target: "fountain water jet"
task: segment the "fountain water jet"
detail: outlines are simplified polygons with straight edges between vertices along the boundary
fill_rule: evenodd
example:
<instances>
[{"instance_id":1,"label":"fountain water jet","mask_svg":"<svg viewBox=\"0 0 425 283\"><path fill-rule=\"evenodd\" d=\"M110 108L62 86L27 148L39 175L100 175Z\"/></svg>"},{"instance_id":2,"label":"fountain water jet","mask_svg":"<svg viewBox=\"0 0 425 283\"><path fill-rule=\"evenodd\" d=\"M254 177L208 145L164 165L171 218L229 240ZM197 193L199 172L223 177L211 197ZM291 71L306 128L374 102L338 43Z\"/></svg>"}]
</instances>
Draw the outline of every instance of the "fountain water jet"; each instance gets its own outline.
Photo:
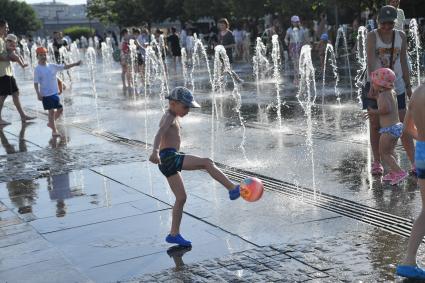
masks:
<instances>
[{"instance_id":1,"label":"fountain water jet","mask_svg":"<svg viewBox=\"0 0 425 283\"><path fill-rule=\"evenodd\" d=\"M282 128L282 124L281 109L282 104L280 96L280 68L281 64L280 51L278 36L279 35L273 35L272 38L272 50L273 72L273 76L275 83L276 92L277 104L277 118L279 130L283 129Z\"/></svg>"},{"instance_id":2,"label":"fountain water jet","mask_svg":"<svg viewBox=\"0 0 425 283\"><path fill-rule=\"evenodd\" d=\"M416 19L411 19L409 25L409 40L410 44L408 53L409 55L410 62L412 63L413 75L416 76L416 81L418 87L420 84L420 51L421 47L420 42L420 38L418 30L418 25Z\"/></svg>"},{"instance_id":3,"label":"fountain water jet","mask_svg":"<svg viewBox=\"0 0 425 283\"><path fill-rule=\"evenodd\" d=\"M338 28L336 41L335 46L335 54L338 55L338 49L339 43L342 36L345 54L340 56L344 56L346 59L346 67L348 70L349 79L350 87L350 92L351 98L352 100L353 91L352 86L353 88L352 81L351 69L350 60L350 53L349 55L347 40L344 26L341 26Z\"/></svg>"},{"instance_id":4,"label":"fountain water jet","mask_svg":"<svg viewBox=\"0 0 425 283\"><path fill-rule=\"evenodd\" d=\"M331 44L328 43L326 47L324 61L323 71L322 92L322 106L324 103L325 90L326 74L326 69L327 57L329 53L330 55L330 64L332 68L335 81L334 91L335 91L336 98L338 105L341 105L341 102L340 91L338 87L339 79L338 70L335 53L333 48Z\"/></svg>"},{"instance_id":5,"label":"fountain water jet","mask_svg":"<svg viewBox=\"0 0 425 283\"><path fill-rule=\"evenodd\" d=\"M299 67L301 77L299 86L299 90L297 94L297 98L306 115L307 119L306 144L308 150L310 155L311 160L312 176L312 185L314 192L315 198L316 196L315 171L314 158L314 152L312 134L312 107L314 106L316 98L316 92L315 71L312 63L311 52L311 47L308 45L304 45L301 50L300 56Z\"/></svg>"}]
</instances>

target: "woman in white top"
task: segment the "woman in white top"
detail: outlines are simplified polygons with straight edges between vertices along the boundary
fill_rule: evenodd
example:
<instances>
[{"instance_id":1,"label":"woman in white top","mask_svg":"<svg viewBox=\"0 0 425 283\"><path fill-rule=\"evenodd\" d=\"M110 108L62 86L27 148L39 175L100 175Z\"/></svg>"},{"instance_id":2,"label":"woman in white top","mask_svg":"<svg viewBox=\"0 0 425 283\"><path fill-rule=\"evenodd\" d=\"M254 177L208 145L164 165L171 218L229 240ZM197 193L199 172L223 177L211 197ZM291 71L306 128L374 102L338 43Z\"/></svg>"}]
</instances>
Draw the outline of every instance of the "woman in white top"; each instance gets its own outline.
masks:
<instances>
[{"instance_id":1,"label":"woman in white top","mask_svg":"<svg viewBox=\"0 0 425 283\"><path fill-rule=\"evenodd\" d=\"M372 72L379 68L390 68L396 73L395 89L397 96L399 116L401 122L403 122L406 110L406 94L409 98L412 93L407 58L407 45L406 36L403 31L395 30L395 21L397 17L397 10L392 6L387 5L380 9L378 18L379 28L368 33L367 40L367 56L368 78ZM374 161L372 165L372 174L383 174L383 168L380 162L379 137L379 117L376 115L369 115L370 129L370 139ZM377 109L376 99L376 95L370 87L370 83L367 83L363 92L363 109ZM412 173L415 173L414 156L414 146L412 138L406 134L401 137L402 142L412 166ZM392 49L392 43L394 39L394 46ZM389 62L392 57L392 63Z\"/></svg>"}]
</instances>

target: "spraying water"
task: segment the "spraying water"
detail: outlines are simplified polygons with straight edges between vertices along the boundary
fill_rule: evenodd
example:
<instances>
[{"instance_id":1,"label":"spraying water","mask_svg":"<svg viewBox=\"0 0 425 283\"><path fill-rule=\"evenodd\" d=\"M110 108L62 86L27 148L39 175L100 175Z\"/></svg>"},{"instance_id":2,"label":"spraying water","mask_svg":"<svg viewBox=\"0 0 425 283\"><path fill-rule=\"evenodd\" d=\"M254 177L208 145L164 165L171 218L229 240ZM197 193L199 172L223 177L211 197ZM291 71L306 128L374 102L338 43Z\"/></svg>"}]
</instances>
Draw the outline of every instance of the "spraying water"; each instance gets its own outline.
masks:
<instances>
[{"instance_id":1,"label":"spraying water","mask_svg":"<svg viewBox=\"0 0 425 283\"><path fill-rule=\"evenodd\" d=\"M225 49L223 45L219 45L215 47L214 69L213 84L213 92L218 91L222 94L225 87L225 75L227 74L232 79L234 87L232 93L232 95L236 102L236 106L233 108L237 115L239 120L240 125L242 129L242 138L241 142L239 146L245 159L249 162L249 161L246 155L245 145L246 139L246 130L245 123L240 111L242 101L238 84L231 68L230 62ZM213 105L212 109L213 113L212 118L212 137L213 139L214 127L214 110L216 107L215 95L213 93ZM212 141L212 149L214 144Z\"/></svg>"},{"instance_id":2,"label":"spraying water","mask_svg":"<svg viewBox=\"0 0 425 283\"><path fill-rule=\"evenodd\" d=\"M410 44L409 49L408 55L409 53L410 62L412 63L413 75L416 76L416 82L418 87L420 84L420 48L421 50L420 39L418 29L418 25L416 19L411 19L410 23L409 24L409 40Z\"/></svg>"},{"instance_id":3,"label":"spraying water","mask_svg":"<svg viewBox=\"0 0 425 283\"><path fill-rule=\"evenodd\" d=\"M338 55L338 47L342 36L345 54L346 55L342 55L346 58L346 67L348 70L349 80L350 86L350 88L351 100L352 98L353 91L352 86L352 81L351 68L349 54L348 48L346 35L345 30L343 26L340 26L337 32L337 35L335 47L335 54Z\"/></svg>"},{"instance_id":4,"label":"spraying water","mask_svg":"<svg viewBox=\"0 0 425 283\"><path fill-rule=\"evenodd\" d=\"M34 69L37 65L38 63L37 56L36 52L37 46L36 44L33 44L31 48L31 68Z\"/></svg>"},{"instance_id":5,"label":"spraying water","mask_svg":"<svg viewBox=\"0 0 425 283\"><path fill-rule=\"evenodd\" d=\"M278 35L273 35L272 38L272 50L273 72L273 76L275 83L276 92L277 104L277 116L278 126L280 130L282 127L281 106L282 104L280 96L280 64L281 66L280 49L279 44Z\"/></svg>"},{"instance_id":6,"label":"spraying water","mask_svg":"<svg viewBox=\"0 0 425 283\"><path fill-rule=\"evenodd\" d=\"M187 87L188 87L189 81L187 66L188 62L186 49L185 48L181 48L181 57L182 71L184 82L184 86Z\"/></svg>"},{"instance_id":7,"label":"spraying water","mask_svg":"<svg viewBox=\"0 0 425 283\"><path fill-rule=\"evenodd\" d=\"M81 61L81 56L80 51L78 47L77 42L73 42L72 44L71 42L70 50L71 54L72 62L78 62L80 59ZM77 69L73 70L73 77L75 81L75 78L78 82L80 79L80 70L79 68L75 68Z\"/></svg>"},{"instance_id":8,"label":"spraying water","mask_svg":"<svg viewBox=\"0 0 425 283\"><path fill-rule=\"evenodd\" d=\"M298 91L297 98L304 111L307 118L306 145L311 159L312 177L312 185L314 190L314 194L316 198L315 170L314 161L314 154L312 134L312 107L314 106L316 98L316 92L315 71L312 63L311 52L311 47L308 45L304 45L301 50L299 65L299 67L301 78Z\"/></svg>"},{"instance_id":9,"label":"spraying water","mask_svg":"<svg viewBox=\"0 0 425 283\"><path fill-rule=\"evenodd\" d=\"M323 71L322 92L322 106L324 103L325 90L326 74L326 66L328 55L329 53L330 55L330 64L332 68L335 81L334 91L335 91L336 98L338 105L341 105L341 102L340 91L338 87L339 79L338 70L335 53L332 45L328 43L327 44L325 52Z\"/></svg>"},{"instance_id":10,"label":"spraying water","mask_svg":"<svg viewBox=\"0 0 425 283\"><path fill-rule=\"evenodd\" d=\"M356 46L356 54L357 60L360 66L359 70L357 70L357 73L355 79L355 85L357 89L357 96L360 104L361 102L361 93L363 85L366 83L367 62L366 43L367 32L368 34L367 28L363 26L360 26L358 30Z\"/></svg>"},{"instance_id":11,"label":"spraying water","mask_svg":"<svg viewBox=\"0 0 425 283\"><path fill-rule=\"evenodd\" d=\"M130 70L131 82L131 86L134 98L136 98L135 97L137 93L137 76L138 72L137 71L138 67L137 56L137 47L134 40L130 39L129 43L129 47L130 53L129 51L130 59Z\"/></svg>"},{"instance_id":12,"label":"spraying water","mask_svg":"<svg viewBox=\"0 0 425 283\"><path fill-rule=\"evenodd\" d=\"M195 70L196 65L197 66L201 66L201 56L203 57L208 73L209 82L212 87L213 83L213 80L209 64L208 56L206 52L206 50L201 40L197 38L196 34L195 33L194 42L194 47L192 55L192 68L190 74L191 83L192 87L192 91L195 91L195 83L193 75Z\"/></svg>"},{"instance_id":13,"label":"spraying water","mask_svg":"<svg viewBox=\"0 0 425 283\"><path fill-rule=\"evenodd\" d=\"M111 81L111 75L113 60L112 56L113 50L111 42L111 38L107 37L106 42L102 42L101 45L102 65L104 74L106 74L109 81Z\"/></svg>"},{"instance_id":14,"label":"spraying water","mask_svg":"<svg viewBox=\"0 0 425 283\"><path fill-rule=\"evenodd\" d=\"M258 95L260 94L260 80L261 80L265 78L267 73L270 69L270 65L269 61L266 56L267 52L267 48L262 41L260 37L257 37L256 42L256 46L254 51L253 62L253 71L256 83L257 96ZM259 100L257 100L257 104L260 122L263 122L261 107Z\"/></svg>"},{"instance_id":15,"label":"spraying water","mask_svg":"<svg viewBox=\"0 0 425 283\"><path fill-rule=\"evenodd\" d=\"M31 56L30 50L29 50L27 41L25 39L21 39L20 44L21 42L22 50L22 51L24 62L29 64L31 72L33 71L32 67ZM24 70L25 72L25 69Z\"/></svg>"},{"instance_id":16,"label":"spraying water","mask_svg":"<svg viewBox=\"0 0 425 283\"><path fill-rule=\"evenodd\" d=\"M51 64L56 63L54 51L53 44L53 42L48 42L47 49L48 50L47 57L47 62Z\"/></svg>"},{"instance_id":17,"label":"spraying water","mask_svg":"<svg viewBox=\"0 0 425 283\"><path fill-rule=\"evenodd\" d=\"M253 58L253 70L257 86L258 89L259 87L259 83L261 79L264 79L265 75L270 68L270 64L269 61L266 56L267 50L267 48L263 43L260 37L259 36L256 40L256 46L254 52L255 52Z\"/></svg>"},{"instance_id":18,"label":"spraying water","mask_svg":"<svg viewBox=\"0 0 425 283\"><path fill-rule=\"evenodd\" d=\"M95 75L97 62L96 57L96 52L93 47L88 47L87 50L85 57L86 57L86 64L87 64L91 80L92 90L94 97L96 113L97 125L97 129L100 130L100 124L98 112L98 98L96 88L96 79Z\"/></svg>"}]
</instances>

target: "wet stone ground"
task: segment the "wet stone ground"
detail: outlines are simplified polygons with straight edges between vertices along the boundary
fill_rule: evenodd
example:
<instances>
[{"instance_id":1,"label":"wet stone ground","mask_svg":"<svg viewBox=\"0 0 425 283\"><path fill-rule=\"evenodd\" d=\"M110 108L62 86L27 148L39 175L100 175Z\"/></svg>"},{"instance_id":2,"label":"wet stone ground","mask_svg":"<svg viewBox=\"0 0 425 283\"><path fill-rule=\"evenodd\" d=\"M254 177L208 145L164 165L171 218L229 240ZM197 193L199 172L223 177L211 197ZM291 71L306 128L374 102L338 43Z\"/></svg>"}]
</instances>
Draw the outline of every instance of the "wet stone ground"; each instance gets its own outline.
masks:
<instances>
[{"instance_id":1,"label":"wet stone ground","mask_svg":"<svg viewBox=\"0 0 425 283\"><path fill-rule=\"evenodd\" d=\"M126 281L127 283L156 282L386 282L395 280L394 273L395 266L391 262L391 251L382 258L371 258L368 232L360 234L340 233L331 237L314 238L287 244L264 246L230 255L225 257L212 259L192 264L185 265L182 256L191 248L170 249L168 253L177 266L171 269ZM388 234L395 241L406 242L401 237L397 239Z\"/></svg>"},{"instance_id":2,"label":"wet stone ground","mask_svg":"<svg viewBox=\"0 0 425 283\"><path fill-rule=\"evenodd\" d=\"M65 148L42 149L29 152L21 152L0 156L0 182L6 182L16 180L31 180L50 175L57 175L76 170L97 166L101 166L128 162L145 161L145 156L136 148L132 149L123 147L118 147L114 150L106 149L100 149L93 145L86 145L79 147Z\"/></svg>"},{"instance_id":3,"label":"wet stone ground","mask_svg":"<svg viewBox=\"0 0 425 283\"><path fill-rule=\"evenodd\" d=\"M281 97L287 102L282 109L282 126L277 125L276 100L273 81L262 82L258 94L249 65L237 65L237 71L247 81L241 88L242 105L241 112L246 123L246 132L242 129L234 108L236 104L231 97L231 87L217 99L218 118L211 119L211 97L206 86L195 95L203 107L182 119L182 150L202 156L213 156L218 163L246 170L247 174L262 174L282 182L267 190L259 202L229 201L226 191L202 171L182 172L188 197L185 207L181 232L194 243L191 249L172 247L164 241L171 224L171 211L174 199L167 182L155 165L148 163L144 144L152 142L161 114L161 104L155 91L145 96L123 93L119 86L120 78L119 66L115 65L110 74L105 75L99 66L96 80L98 93L93 95L86 66L81 67L80 77L64 95L65 117L58 128L64 137L52 140L40 102L36 100L30 74L17 74L22 102L27 112L38 117L34 123L21 124L12 103L8 100L2 114L12 125L0 128L0 282L317 282L385 282L402 281L394 275L395 266L403 259L406 247L408 228L396 230L398 223L403 222L407 228L420 209L420 196L414 176L399 186L390 186L368 175L368 159L370 155L362 114L356 102L345 95L342 106L337 106L331 89L322 106L319 100L313 110L313 147L306 148L305 114L294 97L296 90L289 82L288 75L283 76ZM400 145L397 149L403 168L410 166ZM170 87L183 81L181 76L171 77ZM198 81L207 80L204 71L194 76ZM424 263L424 250L420 249L418 263ZM386 222L385 231L377 227L378 223ZM373 210L368 217L358 217L364 212ZM337 202L338 209L329 206L331 202ZM387 232L394 223L395 233Z\"/></svg>"}]
</instances>

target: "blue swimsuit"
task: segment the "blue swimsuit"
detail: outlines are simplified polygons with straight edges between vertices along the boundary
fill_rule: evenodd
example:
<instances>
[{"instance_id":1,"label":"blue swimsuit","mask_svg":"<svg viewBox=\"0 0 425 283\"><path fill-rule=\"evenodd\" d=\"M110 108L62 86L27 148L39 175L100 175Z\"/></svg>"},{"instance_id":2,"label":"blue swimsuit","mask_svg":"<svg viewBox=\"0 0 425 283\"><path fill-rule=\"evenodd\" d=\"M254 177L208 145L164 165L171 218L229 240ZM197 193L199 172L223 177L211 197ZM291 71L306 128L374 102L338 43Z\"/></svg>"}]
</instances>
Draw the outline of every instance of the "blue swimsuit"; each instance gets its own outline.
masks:
<instances>
[{"instance_id":1,"label":"blue swimsuit","mask_svg":"<svg viewBox=\"0 0 425 283\"><path fill-rule=\"evenodd\" d=\"M381 128L379 131L380 134L387 133L394 137L395 138L400 138L403 132L404 127L403 123L399 123L393 125L389 127Z\"/></svg>"}]
</instances>

